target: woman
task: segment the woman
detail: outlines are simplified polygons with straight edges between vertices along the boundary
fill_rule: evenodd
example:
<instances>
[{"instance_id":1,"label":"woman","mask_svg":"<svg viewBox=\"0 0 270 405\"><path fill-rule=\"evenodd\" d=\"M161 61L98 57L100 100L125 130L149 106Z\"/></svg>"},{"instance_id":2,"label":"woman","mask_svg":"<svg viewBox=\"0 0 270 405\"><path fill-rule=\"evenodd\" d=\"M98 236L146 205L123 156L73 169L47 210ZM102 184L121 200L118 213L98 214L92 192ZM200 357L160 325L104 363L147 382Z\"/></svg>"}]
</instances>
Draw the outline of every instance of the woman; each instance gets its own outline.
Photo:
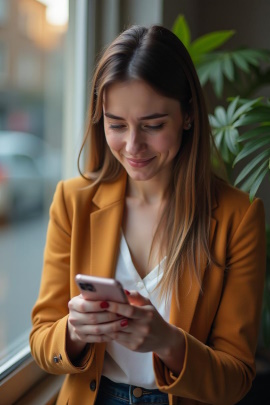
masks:
<instances>
[{"instance_id":1,"label":"woman","mask_svg":"<svg viewBox=\"0 0 270 405\"><path fill-rule=\"evenodd\" d=\"M51 208L40 293L32 313L33 327L30 338L32 353L38 364L49 373L67 374L56 404L78 404L179 403L189 405L202 403L227 405L236 403L248 392L255 374L254 359L259 328L265 267L264 212L262 201L257 199L251 204L247 195L213 176L210 163L211 139L206 107L197 74L186 49L173 33L159 26L148 28L134 26L121 34L107 49L99 62L94 76L89 111L89 124L82 147L88 147L88 168L81 177L58 183ZM85 301L80 294L74 279L78 273L115 278L123 283L130 304L101 301Z\"/></svg>"}]
</instances>

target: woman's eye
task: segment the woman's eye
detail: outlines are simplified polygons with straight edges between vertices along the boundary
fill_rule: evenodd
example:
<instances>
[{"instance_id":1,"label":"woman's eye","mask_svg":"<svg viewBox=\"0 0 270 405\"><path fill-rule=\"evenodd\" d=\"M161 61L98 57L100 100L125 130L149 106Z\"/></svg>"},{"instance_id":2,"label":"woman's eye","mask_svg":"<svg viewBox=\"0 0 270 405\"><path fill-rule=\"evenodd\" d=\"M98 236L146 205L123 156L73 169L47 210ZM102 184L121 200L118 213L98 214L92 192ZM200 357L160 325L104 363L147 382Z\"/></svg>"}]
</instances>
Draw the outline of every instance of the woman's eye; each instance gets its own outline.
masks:
<instances>
[{"instance_id":1,"label":"woman's eye","mask_svg":"<svg viewBox=\"0 0 270 405\"><path fill-rule=\"evenodd\" d=\"M164 124L165 123L160 123L162 124L154 125L145 125L144 127L145 129L154 130L159 130L163 128Z\"/></svg>"},{"instance_id":2,"label":"woman's eye","mask_svg":"<svg viewBox=\"0 0 270 405\"><path fill-rule=\"evenodd\" d=\"M153 131L162 129L164 125L164 123L160 123L162 124L154 125L143 125L142 128L144 130L148 130ZM124 124L109 124L109 129L116 131L122 131L126 129L126 125Z\"/></svg>"},{"instance_id":3,"label":"woman's eye","mask_svg":"<svg viewBox=\"0 0 270 405\"><path fill-rule=\"evenodd\" d=\"M116 125L118 124L110 124L109 127L110 129L117 130L121 130L125 128L125 126L120 124Z\"/></svg>"}]
</instances>

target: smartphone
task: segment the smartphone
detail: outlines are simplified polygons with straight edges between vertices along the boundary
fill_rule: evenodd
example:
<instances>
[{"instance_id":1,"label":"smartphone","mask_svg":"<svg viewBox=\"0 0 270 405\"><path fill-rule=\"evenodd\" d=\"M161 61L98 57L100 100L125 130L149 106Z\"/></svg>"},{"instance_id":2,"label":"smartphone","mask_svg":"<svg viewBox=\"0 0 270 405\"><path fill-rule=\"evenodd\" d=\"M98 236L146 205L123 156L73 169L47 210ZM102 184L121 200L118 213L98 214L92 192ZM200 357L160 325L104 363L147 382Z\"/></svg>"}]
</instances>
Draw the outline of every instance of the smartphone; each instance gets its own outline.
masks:
<instances>
[{"instance_id":1,"label":"smartphone","mask_svg":"<svg viewBox=\"0 0 270 405\"><path fill-rule=\"evenodd\" d=\"M98 301L112 301L120 303L128 303L127 297L120 282L114 279L110 278L97 277L93 276L78 274L75 278L77 284L83 297L86 299Z\"/></svg>"}]
</instances>

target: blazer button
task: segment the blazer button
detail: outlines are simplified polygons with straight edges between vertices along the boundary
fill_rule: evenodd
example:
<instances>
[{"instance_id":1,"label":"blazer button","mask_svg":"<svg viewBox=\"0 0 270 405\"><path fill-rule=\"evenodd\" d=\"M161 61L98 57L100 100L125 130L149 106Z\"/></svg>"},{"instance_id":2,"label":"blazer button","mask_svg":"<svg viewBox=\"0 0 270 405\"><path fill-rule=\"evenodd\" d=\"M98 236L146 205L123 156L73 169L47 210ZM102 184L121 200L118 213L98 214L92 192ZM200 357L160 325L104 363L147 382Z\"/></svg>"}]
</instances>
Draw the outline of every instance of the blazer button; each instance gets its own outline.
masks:
<instances>
[{"instance_id":1,"label":"blazer button","mask_svg":"<svg viewBox=\"0 0 270 405\"><path fill-rule=\"evenodd\" d=\"M56 363L60 363L58 362L62 361L62 357L60 353L57 357L56 354L53 358L53 361Z\"/></svg>"},{"instance_id":2,"label":"blazer button","mask_svg":"<svg viewBox=\"0 0 270 405\"><path fill-rule=\"evenodd\" d=\"M90 383L90 389L91 391L95 391L96 389L96 380L92 380Z\"/></svg>"}]
</instances>

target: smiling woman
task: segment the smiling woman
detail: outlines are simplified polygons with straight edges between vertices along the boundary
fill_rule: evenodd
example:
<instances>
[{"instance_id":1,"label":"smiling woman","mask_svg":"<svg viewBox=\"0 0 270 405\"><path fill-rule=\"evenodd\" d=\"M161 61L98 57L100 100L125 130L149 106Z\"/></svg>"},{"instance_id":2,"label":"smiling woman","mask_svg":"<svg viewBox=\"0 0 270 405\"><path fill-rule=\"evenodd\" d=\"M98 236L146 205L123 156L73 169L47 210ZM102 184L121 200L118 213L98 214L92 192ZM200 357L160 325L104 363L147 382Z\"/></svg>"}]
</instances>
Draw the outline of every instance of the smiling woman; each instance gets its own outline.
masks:
<instances>
[{"instance_id":1,"label":"smiling woman","mask_svg":"<svg viewBox=\"0 0 270 405\"><path fill-rule=\"evenodd\" d=\"M86 166L80 177L59 182L51 206L40 292L32 312L31 351L39 366L50 373L66 375L56 403L77 405L79 396L81 405L114 405L140 403L154 403L191 405L200 404L227 405L236 403L248 392L255 374L255 352L259 328L265 268L264 211L262 201L257 199L250 203L248 195L230 186L216 176L211 167L210 153L212 140L203 93L192 60L181 42L170 30L154 24L149 27L133 26L121 33L109 46L99 61L93 78L88 116L89 120L81 151L88 146ZM106 278L116 278L124 287L128 302L120 303L102 295L98 300L81 295L75 280L78 273Z\"/></svg>"}]
</instances>

